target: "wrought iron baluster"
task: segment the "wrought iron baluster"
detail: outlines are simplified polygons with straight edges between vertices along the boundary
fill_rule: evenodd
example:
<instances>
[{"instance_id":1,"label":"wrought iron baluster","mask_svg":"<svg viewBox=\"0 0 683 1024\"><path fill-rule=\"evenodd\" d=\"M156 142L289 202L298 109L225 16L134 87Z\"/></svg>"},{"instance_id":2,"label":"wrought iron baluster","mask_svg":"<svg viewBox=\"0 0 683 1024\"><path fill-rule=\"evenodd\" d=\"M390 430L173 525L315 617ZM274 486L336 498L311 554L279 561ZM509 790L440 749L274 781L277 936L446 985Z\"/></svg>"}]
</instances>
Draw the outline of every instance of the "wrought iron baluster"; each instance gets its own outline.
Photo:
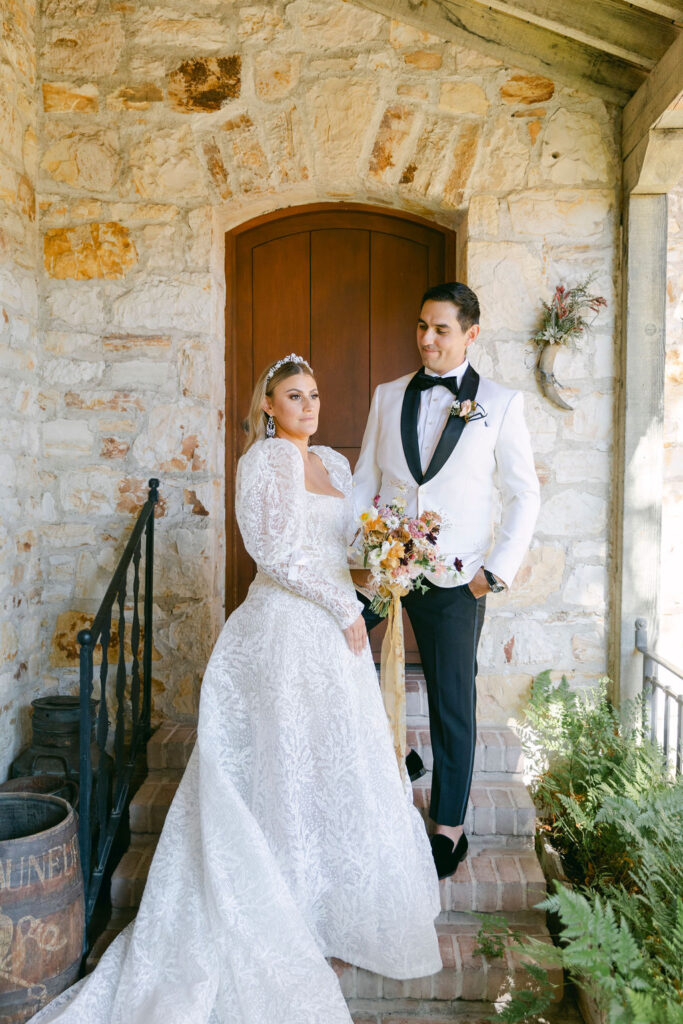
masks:
<instances>
[{"instance_id":1,"label":"wrought iron baluster","mask_svg":"<svg viewBox=\"0 0 683 1024\"><path fill-rule=\"evenodd\" d=\"M679 776L682 770L683 748L683 702L679 702L678 705L677 732L676 755L676 771Z\"/></svg>"},{"instance_id":2,"label":"wrought iron baluster","mask_svg":"<svg viewBox=\"0 0 683 1024\"><path fill-rule=\"evenodd\" d=\"M81 863L86 891L90 880L91 850L92 841L90 803L92 787L92 768L90 752L91 719L90 714L91 710L90 703L93 687L93 655L92 634L87 628L79 632L77 637L80 647L80 719L79 736L80 744L79 767L79 840ZM87 937L84 941L84 951L87 944ZM86 924L88 919L86 907Z\"/></svg>"},{"instance_id":3,"label":"wrought iron baluster","mask_svg":"<svg viewBox=\"0 0 683 1024\"><path fill-rule=\"evenodd\" d=\"M149 737L151 730L151 694L153 639L153 575L154 553L154 507L152 513L147 521L146 530L145 575L144 618L143 679L143 693L142 724L144 732L144 742ZM152 477L149 481L149 501L155 506L159 499L158 491L159 480Z\"/></svg>"},{"instance_id":4,"label":"wrought iron baluster","mask_svg":"<svg viewBox=\"0 0 683 1024\"><path fill-rule=\"evenodd\" d=\"M140 683L139 660L140 624L139 611L139 597L140 577L139 568L141 556L141 542L138 542L133 555L134 574L133 579L133 616L131 630L131 645L132 653L131 676L131 698L132 728L129 760L133 760L135 756L135 741L137 736L140 713Z\"/></svg>"},{"instance_id":5,"label":"wrought iron baluster","mask_svg":"<svg viewBox=\"0 0 683 1024\"><path fill-rule=\"evenodd\" d=\"M670 752L669 745L670 723L670 714L671 702L668 694L664 694L664 712L663 735L663 740L662 745L664 752L665 759L668 765Z\"/></svg>"},{"instance_id":6,"label":"wrought iron baluster","mask_svg":"<svg viewBox=\"0 0 683 1024\"><path fill-rule=\"evenodd\" d=\"M114 750L116 785L114 804L118 805L120 792L124 782L125 707L126 664L125 659L125 609L126 587L126 574L124 573L121 579L118 592L118 601L119 615L118 622L119 644L116 680L116 723L114 743Z\"/></svg>"},{"instance_id":7,"label":"wrought iron baluster","mask_svg":"<svg viewBox=\"0 0 683 1024\"><path fill-rule=\"evenodd\" d=\"M100 671L100 699L97 719L96 740L98 751L98 760L95 793L96 822L98 829L98 837L97 852L100 859L104 848L110 800L111 779L110 760L106 750L109 731L109 711L107 697L108 660L111 625L111 609L107 609L101 629L100 639L102 652Z\"/></svg>"}]
</instances>

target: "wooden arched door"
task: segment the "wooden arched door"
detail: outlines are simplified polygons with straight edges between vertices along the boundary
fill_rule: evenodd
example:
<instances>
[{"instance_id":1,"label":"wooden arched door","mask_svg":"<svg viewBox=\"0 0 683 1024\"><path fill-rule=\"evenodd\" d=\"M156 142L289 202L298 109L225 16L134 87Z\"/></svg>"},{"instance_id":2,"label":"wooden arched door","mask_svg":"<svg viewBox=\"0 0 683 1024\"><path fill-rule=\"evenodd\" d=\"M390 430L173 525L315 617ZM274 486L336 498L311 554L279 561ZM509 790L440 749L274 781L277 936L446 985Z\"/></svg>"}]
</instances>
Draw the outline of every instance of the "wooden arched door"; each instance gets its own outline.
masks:
<instances>
[{"instance_id":1,"label":"wooden arched door","mask_svg":"<svg viewBox=\"0 0 683 1024\"><path fill-rule=\"evenodd\" d=\"M226 612L243 600L254 573L253 563L243 548L234 516L234 475L244 438L242 423L248 411L253 385L264 366L293 351L308 359L315 370L322 401L320 427L313 441L339 449L355 466L374 387L419 367L415 331L421 296L427 288L442 281L455 279L455 235L416 217L353 204L326 204L282 211L241 226L226 236L227 325L226 396L226 543L227 553ZM409 661L417 660L416 644L406 621L406 654ZM379 630L373 631L373 649L379 645Z\"/></svg>"}]
</instances>

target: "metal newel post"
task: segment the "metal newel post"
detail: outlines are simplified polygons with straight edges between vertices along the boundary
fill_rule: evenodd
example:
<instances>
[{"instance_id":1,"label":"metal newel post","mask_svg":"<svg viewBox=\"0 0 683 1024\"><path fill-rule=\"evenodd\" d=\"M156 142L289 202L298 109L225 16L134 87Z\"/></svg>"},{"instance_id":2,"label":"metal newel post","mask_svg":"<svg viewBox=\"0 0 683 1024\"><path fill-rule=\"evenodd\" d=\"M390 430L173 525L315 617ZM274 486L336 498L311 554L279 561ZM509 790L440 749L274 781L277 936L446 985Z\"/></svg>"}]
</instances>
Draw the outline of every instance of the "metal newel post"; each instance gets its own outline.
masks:
<instances>
[{"instance_id":1,"label":"metal newel post","mask_svg":"<svg viewBox=\"0 0 683 1024\"><path fill-rule=\"evenodd\" d=\"M93 639L90 630L85 629L78 632L77 639L80 645L80 714L79 733L80 739L79 762L79 822L78 826L81 863L84 882L84 891L86 908L90 883L91 837L90 813L92 782L92 769L90 745L91 733L91 705L90 700L93 687ZM87 947L87 935L84 935L84 953Z\"/></svg>"}]
</instances>

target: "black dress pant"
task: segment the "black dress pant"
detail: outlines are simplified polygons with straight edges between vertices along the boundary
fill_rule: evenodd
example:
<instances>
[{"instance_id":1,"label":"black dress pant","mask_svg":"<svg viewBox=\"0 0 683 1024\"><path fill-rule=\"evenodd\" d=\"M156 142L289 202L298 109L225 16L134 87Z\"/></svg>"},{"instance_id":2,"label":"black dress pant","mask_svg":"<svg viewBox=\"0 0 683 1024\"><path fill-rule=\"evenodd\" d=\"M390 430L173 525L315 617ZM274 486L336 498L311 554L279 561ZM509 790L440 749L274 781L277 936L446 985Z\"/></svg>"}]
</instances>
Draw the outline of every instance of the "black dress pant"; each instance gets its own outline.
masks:
<instances>
[{"instance_id":1,"label":"black dress pant","mask_svg":"<svg viewBox=\"0 0 683 1024\"><path fill-rule=\"evenodd\" d=\"M467 585L444 589L429 583L427 592L413 591L402 599L416 638L427 686L430 722L430 731L434 760L431 795L430 816L436 823L451 826L463 825L470 791L476 742L476 654L484 619L486 598L475 598ZM382 620L369 609L369 602L360 594L365 607L363 614L368 632Z\"/></svg>"}]
</instances>

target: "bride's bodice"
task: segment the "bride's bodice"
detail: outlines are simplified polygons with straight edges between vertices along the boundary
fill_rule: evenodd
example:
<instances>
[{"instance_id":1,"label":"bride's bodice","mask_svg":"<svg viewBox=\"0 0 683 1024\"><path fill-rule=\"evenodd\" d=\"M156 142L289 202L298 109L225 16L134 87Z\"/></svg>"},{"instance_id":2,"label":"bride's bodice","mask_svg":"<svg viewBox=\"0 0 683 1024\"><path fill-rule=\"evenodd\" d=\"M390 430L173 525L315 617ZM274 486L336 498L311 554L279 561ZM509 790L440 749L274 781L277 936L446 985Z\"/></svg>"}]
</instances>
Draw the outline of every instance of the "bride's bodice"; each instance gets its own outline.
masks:
<instances>
[{"instance_id":1,"label":"bride's bodice","mask_svg":"<svg viewBox=\"0 0 683 1024\"><path fill-rule=\"evenodd\" d=\"M309 564L325 570L342 567L347 570L347 543L346 530L350 512L350 499L306 491L305 497L306 523L301 540L301 550Z\"/></svg>"}]
</instances>

